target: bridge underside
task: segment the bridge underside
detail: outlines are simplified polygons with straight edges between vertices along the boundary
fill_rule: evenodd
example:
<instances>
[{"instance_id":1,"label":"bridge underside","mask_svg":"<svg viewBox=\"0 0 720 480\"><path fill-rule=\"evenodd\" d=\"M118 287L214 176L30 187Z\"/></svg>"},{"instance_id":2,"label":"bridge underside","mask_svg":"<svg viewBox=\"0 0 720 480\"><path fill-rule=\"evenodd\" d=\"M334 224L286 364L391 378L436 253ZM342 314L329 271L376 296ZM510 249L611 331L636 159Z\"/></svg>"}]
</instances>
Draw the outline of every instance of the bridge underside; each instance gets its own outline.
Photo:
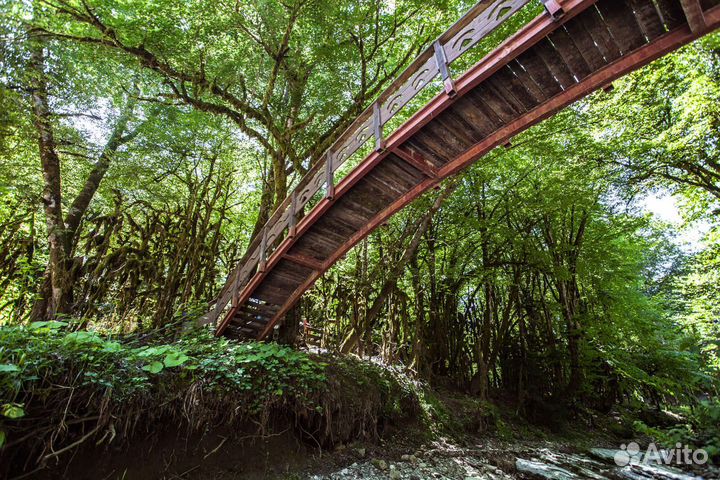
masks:
<instances>
[{"instance_id":1,"label":"bridge underside","mask_svg":"<svg viewBox=\"0 0 720 480\"><path fill-rule=\"evenodd\" d=\"M357 243L399 210L443 179L456 173L517 134L588 94L713 30L720 24L720 0L598 0L568 0L559 2L565 13L559 20L546 14L534 20L455 82L455 95L440 94L386 140L385 149L371 154L334 188L334 195L326 197L297 224L295 235L286 237L248 283L238 288L231 308L220 319L216 332L234 337L264 338L300 297L327 269Z\"/></svg>"}]
</instances>

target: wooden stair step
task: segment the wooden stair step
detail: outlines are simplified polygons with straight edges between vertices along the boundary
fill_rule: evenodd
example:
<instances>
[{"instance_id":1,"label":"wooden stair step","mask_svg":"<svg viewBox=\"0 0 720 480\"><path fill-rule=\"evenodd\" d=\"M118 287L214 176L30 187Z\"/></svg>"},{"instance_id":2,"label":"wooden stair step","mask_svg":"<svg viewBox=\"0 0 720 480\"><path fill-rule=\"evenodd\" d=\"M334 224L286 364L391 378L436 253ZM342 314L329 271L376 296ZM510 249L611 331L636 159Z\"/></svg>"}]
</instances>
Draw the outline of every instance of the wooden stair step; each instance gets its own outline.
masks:
<instances>
[{"instance_id":1,"label":"wooden stair step","mask_svg":"<svg viewBox=\"0 0 720 480\"><path fill-rule=\"evenodd\" d=\"M665 33L665 28L659 13L654 3L646 0L629 0L629 3L635 13L636 19L647 39L651 41Z\"/></svg>"},{"instance_id":2,"label":"wooden stair step","mask_svg":"<svg viewBox=\"0 0 720 480\"><path fill-rule=\"evenodd\" d=\"M570 37L565 29L561 28L552 33L549 38L565 64L571 72L576 80L579 81L590 75L592 71L574 42Z\"/></svg>"},{"instance_id":3,"label":"wooden stair step","mask_svg":"<svg viewBox=\"0 0 720 480\"><path fill-rule=\"evenodd\" d=\"M590 32L587 31L582 21L572 21L566 24L564 28L568 36L584 59L591 71L595 71L604 67L607 63L600 49L596 44Z\"/></svg>"},{"instance_id":4,"label":"wooden stair step","mask_svg":"<svg viewBox=\"0 0 720 480\"><path fill-rule=\"evenodd\" d=\"M642 31L630 6L625 1L607 1L596 4L608 28L623 54L624 55L638 48L646 43Z\"/></svg>"},{"instance_id":5,"label":"wooden stair step","mask_svg":"<svg viewBox=\"0 0 720 480\"><path fill-rule=\"evenodd\" d=\"M536 46L534 50L543 61L548 68L548 69L561 86L563 90L567 90L571 86L576 83L575 79L571 71L565 64L557 51L551 43L547 39L543 39Z\"/></svg>"},{"instance_id":6,"label":"wooden stair step","mask_svg":"<svg viewBox=\"0 0 720 480\"><path fill-rule=\"evenodd\" d=\"M679 0L656 0L656 3L659 9L667 29L670 30L687 23L685 15Z\"/></svg>"}]
</instances>

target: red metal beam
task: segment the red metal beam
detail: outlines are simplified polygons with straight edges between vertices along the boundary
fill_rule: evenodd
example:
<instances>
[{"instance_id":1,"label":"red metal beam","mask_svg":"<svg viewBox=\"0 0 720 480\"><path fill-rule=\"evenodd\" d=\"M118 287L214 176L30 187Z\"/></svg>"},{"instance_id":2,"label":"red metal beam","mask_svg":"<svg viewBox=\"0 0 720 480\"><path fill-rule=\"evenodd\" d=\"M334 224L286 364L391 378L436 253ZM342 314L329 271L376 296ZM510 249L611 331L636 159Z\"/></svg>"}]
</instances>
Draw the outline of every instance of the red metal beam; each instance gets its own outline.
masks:
<instances>
[{"instance_id":1,"label":"red metal beam","mask_svg":"<svg viewBox=\"0 0 720 480\"><path fill-rule=\"evenodd\" d=\"M542 0L542 4L543 3L548 13L554 18L560 18L564 13L563 8L557 0Z\"/></svg>"}]
</instances>

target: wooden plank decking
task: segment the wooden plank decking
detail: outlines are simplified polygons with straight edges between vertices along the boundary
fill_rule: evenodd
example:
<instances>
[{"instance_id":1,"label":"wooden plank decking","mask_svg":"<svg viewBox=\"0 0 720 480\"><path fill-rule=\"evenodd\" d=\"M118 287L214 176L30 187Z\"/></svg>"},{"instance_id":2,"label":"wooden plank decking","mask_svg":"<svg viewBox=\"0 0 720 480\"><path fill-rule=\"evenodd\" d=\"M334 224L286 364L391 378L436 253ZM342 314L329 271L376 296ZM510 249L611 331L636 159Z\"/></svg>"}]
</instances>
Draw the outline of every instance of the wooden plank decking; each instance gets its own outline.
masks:
<instances>
[{"instance_id":1,"label":"wooden plank decking","mask_svg":"<svg viewBox=\"0 0 720 480\"><path fill-rule=\"evenodd\" d=\"M528 24L459 78L453 80L447 67L492 29L526 4L527 0L482 1L420 57L369 110L364 113L311 171L269 221L259 239L251 245L248 255L234 271L207 318L217 325L216 334L263 339L310 286L336 261L365 236L421 194L476 161L492 149L573 102L720 26L720 0L546 0L547 12ZM431 79L440 75L445 89L388 138L382 138L382 126ZM375 150L335 185L332 173L366 141L375 139ZM302 209L308 205L312 196L324 187L325 196L298 221Z\"/></svg>"}]
</instances>

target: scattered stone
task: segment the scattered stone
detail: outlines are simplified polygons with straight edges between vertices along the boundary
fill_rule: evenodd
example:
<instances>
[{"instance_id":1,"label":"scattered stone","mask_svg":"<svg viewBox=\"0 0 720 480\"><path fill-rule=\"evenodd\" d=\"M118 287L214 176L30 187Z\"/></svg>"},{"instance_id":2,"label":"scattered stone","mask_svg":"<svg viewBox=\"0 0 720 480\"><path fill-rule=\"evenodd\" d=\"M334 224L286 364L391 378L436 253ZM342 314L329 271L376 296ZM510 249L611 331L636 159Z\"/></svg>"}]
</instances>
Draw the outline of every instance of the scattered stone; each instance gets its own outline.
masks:
<instances>
[{"instance_id":1,"label":"scattered stone","mask_svg":"<svg viewBox=\"0 0 720 480\"><path fill-rule=\"evenodd\" d=\"M399 470L395 469L394 466L391 466L389 477L392 480L399 480L403 477L402 476Z\"/></svg>"},{"instance_id":2,"label":"scattered stone","mask_svg":"<svg viewBox=\"0 0 720 480\"><path fill-rule=\"evenodd\" d=\"M614 449L598 448L593 448L589 451L592 456L599 459L610 462L614 462L614 456L619 451Z\"/></svg>"},{"instance_id":3,"label":"scattered stone","mask_svg":"<svg viewBox=\"0 0 720 480\"><path fill-rule=\"evenodd\" d=\"M373 458L370 450L366 449L364 458L353 464L326 474L307 477L313 480L434 480L513 480L520 477L550 480L701 480L688 473L679 471L664 465L643 465L633 462L623 467L617 465L613 459L617 450L601 450L586 454L573 453L570 448L567 454L562 447L549 442L540 448L537 444L516 446L503 444L496 448L491 448L496 444L472 447L448 444L433 450L434 454L425 453L421 462L416 455L408 454L399 456L398 461L389 462L380 458ZM363 449L355 445L347 445L347 451L357 453ZM720 478L718 475L709 475L704 478Z\"/></svg>"},{"instance_id":4,"label":"scattered stone","mask_svg":"<svg viewBox=\"0 0 720 480\"><path fill-rule=\"evenodd\" d=\"M569 471L557 466L535 461L518 458L516 461L516 469L520 472L536 476L550 480L573 480L579 477Z\"/></svg>"}]
</instances>

